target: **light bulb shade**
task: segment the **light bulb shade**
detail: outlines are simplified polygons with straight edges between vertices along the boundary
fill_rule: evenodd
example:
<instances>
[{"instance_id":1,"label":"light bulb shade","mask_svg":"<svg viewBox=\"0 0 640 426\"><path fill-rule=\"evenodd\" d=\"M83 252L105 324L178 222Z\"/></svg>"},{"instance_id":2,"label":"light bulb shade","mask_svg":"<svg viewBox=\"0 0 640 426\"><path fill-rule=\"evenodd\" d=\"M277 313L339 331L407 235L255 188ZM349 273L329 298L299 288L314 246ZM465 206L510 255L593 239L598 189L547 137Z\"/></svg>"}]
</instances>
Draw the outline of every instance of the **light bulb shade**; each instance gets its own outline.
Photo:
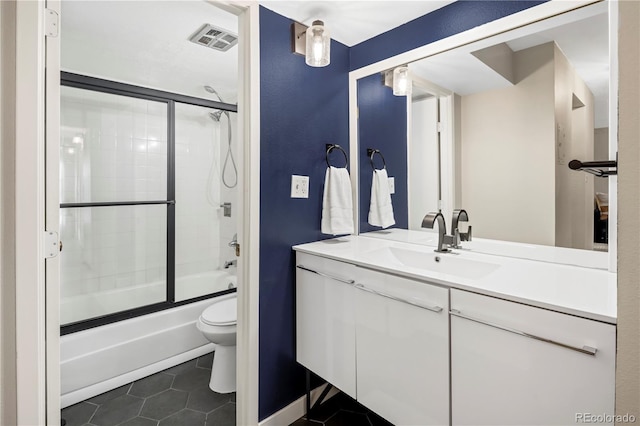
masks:
<instances>
[{"instance_id":1,"label":"light bulb shade","mask_svg":"<svg viewBox=\"0 0 640 426\"><path fill-rule=\"evenodd\" d=\"M306 46L305 61L307 65L314 67L323 67L329 65L330 61L330 35L324 26L322 21L317 20L306 30Z\"/></svg>"},{"instance_id":2,"label":"light bulb shade","mask_svg":"<svg viewBox=\"0 0 640 426\"><path fill-rule=\"evenodd\" d=\"M397 96L406 96L411 94L412 88L412 84L411 79L409 73L409 68L406 66L401 66L394 69L393 74L393 94Z\"/></svg>"}]
</instances>

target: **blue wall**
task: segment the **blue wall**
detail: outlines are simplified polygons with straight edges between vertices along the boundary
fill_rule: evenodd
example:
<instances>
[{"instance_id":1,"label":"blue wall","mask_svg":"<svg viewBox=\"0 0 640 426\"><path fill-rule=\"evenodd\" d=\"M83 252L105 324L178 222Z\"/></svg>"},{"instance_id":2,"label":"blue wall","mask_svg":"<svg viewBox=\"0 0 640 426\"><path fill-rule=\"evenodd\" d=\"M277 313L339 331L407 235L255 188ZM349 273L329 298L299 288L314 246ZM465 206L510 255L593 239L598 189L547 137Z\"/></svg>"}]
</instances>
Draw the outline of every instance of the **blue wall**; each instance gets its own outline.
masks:
<instances>
[{"instance_id":1,"label":"blue wall","mask_svg":"<svg viewBox=\"0 0 640 426\"><path fill-rule=\"evenodd\" d=\"M469 1L460 0L361 43L350 48L350 69L354 70L379 61L470 29L545 2L522 0L513 1L503 0L473 0Z\"/></svg>"},{"instance_id":2,"label":"blue wall","mask_svg":"<svg viewBox=\"0 0 640 426\"><path fill-rule=\"evenodd\" d=\"M539 4L531 1L459 1L351 48L332 41L330 66L322 68L312 68L305 65L303 57L290 53L290 20L264 8L260 7L261 121L260 281L259 380L259 415L260 421L289 404L304 393L304 369L295 362L294 254L291 245L327 238L320 231L322 192L325 169L325 143L337 143L348 149L348 71L380 60ZM398 135L392 132L386 137L371 142L384 152L390 174L396 178L396 192L394 204L398 226L407 227L406 196L402 200L400 194L406 194L406 164L404 169L393 160L396 153L400 157L406 144L398 142L397 150L392 146ZM291 174L310 175L309 199L290 199ZM369 144L366 140L358 154L364 176L366 206L363 212L368 212L368 194L370 190L371 173L365 151ZM384 86L367 87L368 80L360 85L360 91L372 100L377 96L392 96L391 91L380 93ZM399 119L394 109L383 118L389 122ZM401 97L389 101L401 103ZM368 99L361 98L363 108ZM372 117L380 113L371 110Z\"/></svg>"},{"instance_id":3,"label":"blue wall","mask_svg":"<svg viewBox=\"0 0 640 426\"><path fill-rule=\"evenodd\" d=\"M391 88L383 85L381 73L358 80L358 99L359 150L358 154L360 178L359 182L360 192L360 232L365 232L382 229L368 224L368 215L370 204L370 196L373 171L369 157L366 152L367 148L379 149L385 160L389 177L394 177L395 185L395 192L392 196L392 202L396 224L392 227L408 229L407 172L407 99L403 96L394 96ZM377 169L382 168L382 160L377 153L374 157L374 164Z\"/></svg>"},{"instance_id":4,"label":"blue wall","mask_svg":"<svg viewBox=\"0 0 640 426\"><path fill-rule=\"evenodd\" d=\"M305 384L304 369L295 362L294 254L291 249L292 245L330 237L320 233L322 195L325 170L325 143L338 143L348 152L349 125L348 120L348 47L332 40L330 65L322 68L313 68L305 65L304 57L290 53L290 20L262 7L260 11L261 121L260 281L259 312L260 327L259 336L259 416L262 420L304 394ZM309 199L290 199L291 174L310 176ZM335 162L342 165L342 159L337 155Z\"/></svg>"}]
</instances>

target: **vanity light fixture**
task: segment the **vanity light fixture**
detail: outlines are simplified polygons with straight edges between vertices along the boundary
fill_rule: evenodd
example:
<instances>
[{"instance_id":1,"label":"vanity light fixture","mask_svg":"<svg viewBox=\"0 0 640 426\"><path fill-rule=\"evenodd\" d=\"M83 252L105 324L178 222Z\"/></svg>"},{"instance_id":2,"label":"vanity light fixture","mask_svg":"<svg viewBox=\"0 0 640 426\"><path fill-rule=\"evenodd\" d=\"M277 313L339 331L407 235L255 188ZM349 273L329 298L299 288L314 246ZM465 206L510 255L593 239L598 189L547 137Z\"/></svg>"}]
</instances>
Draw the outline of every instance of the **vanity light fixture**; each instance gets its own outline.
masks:
<instances>
[{"instance_id":1,"label":"vanity light fixture","mask_svg":"<svg viewBox=\"0 0 640 426\"><path fill-rule=\"evenodd\" d=\"M393 94L397 96L407 96L411 94L412 90L412 86L408 65L401 65L403 66L396 67L393 71Z\"/></svg>"},{"instance_id":2,"label":"vanity light fixture","mask_svg":"<svg viewBox=\"0 0 640 426\"><path fill-rule=\"evenodd\" d=\"M306 64L313 67L323 67L329 65L330 61L330 43L331 41L329 32L325 27L323 21L319 20L315 20L309 28L304 25L296 22L292 23L292 49L294 53L304 55Z\"/></svg>"}]
</instances>

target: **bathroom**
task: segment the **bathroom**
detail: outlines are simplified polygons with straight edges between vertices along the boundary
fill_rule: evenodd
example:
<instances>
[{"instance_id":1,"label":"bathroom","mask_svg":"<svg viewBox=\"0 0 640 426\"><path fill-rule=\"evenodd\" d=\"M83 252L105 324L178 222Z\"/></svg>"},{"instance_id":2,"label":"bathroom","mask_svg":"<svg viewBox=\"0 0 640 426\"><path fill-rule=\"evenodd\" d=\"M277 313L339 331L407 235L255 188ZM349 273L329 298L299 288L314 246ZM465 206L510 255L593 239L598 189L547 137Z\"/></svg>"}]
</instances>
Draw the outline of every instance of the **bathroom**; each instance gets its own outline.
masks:
<instances>
[{"instance_id":1,"label":"bathroom","mask_svg":"<svg viewBox=\"0 0 640 426\"><path fill-rule=\"evenodd\" d=\"M221 226L221 235L217 243L209 246L212 252L219 250L213 270L237 274L238 314L238 424L264 423L283 410L298 413L304 411L305 371L295 360L295 277L293 245L324 239L328 237L320 232L320 209L325 168L325 143L338 143L344 148L352 161L356 155L349 149L350 113L349 73L387 58L496 20L512 18L512 26L517 26L525 19L522 15L528 8L535 9L540 5L529 2L500 7L495 2L485 2L482 7L474 8L474 2L456 2L445 5L428 15L414 12L405 22L423 15L423 20L404 27L403 31L384 33L394 43L386 43L383 36L358 44L338 41L340 36L335 29L337 17L328 13L324 20L335 35L331 48L331 64L323 68L306 67L303 58L291 53L291 22L298 19L309 25L312 20L265 2L264 6L251 5L246 9L224 6L238 15L240 22L235 32L240 35L238 50L239 61L256 65L247 69L240 67L236 72L240 87L237 97L220 91L223 86L212 80L194 85L187 95L213 102L221 102L218 97L203 88L209 84L230 104L238 103L238 126L232 130L241 142L232 149L238 164L240 191L236 200L231 200L232 219L238 226L232 234L225 225L207 223L210 227ZM639 244L633 231L617 234L618 278L618 374L624 375L624 369L635 364L633 328L634 314L632 277L637 263L632 258ZM43 282L45 274L55 272L48 266L46 271L35 267L22 269L29 252L20 245L15 253L18 276L24 284L15 289L18 309L14 322L21 332L15 337L15 347L23 349L41 341L31 335L34 328L44 333L43 324L30 320L44 305L44 295L29 283ZM621 54L619 60L621 73L619 146L621 175L618 184L619 203L618 226L631 231L637 226L630 189L633 184L624 180L622 171L626 171L628 179L635 179L633 172L637 167L633 155L622 155L633 147L628 121L638 99L626 99L627 76L622 71L634 65L628 63L628 57ZM25 403L15 409L23 420L36 415L56 416L53 412L41 413L40 408L49 382L55 390L55 373L42 371L38 377L28 376L29 367L45 363L35 352L15 362L17 382L43 390L41 395L26 395L18 390L17 398ZM637 31L621 31L628 25L637 30L637 22L627 23L624 16L636 13L632 6L621 3L613 8L620 21L620 49L629 49L627 35L631 33L631 43ZM192 121L202 131L220 132L219 145L223 149L226 129L207 116L211 108L201 107L203 113ZM309 176L308 199L290 199L291 175ZM215 209L221 220L225 219L223 208L209 205L206 196L209 162L198 163L205 179L196 191L203 195L199 200L208 209ZM617 404L629 401L627 406L619 406L620 412L633 412L633 387L625 388L625 382L618 380ZM42 135L36 134L21 120L23 109L17 108L16 132L20 140L41 140ZM37 85L16 85L16 95L23 103L29 101L38 106ZM31 201L20 198L37 184L28 182L16 187L16 206L23 206L22 212L32 212L27 207ZM39 165L17 161L16 182L21 184L22 174L37 175ZM23 244L32 240L20 238L25 221L37 219L25 214L15 216L15 238ZM225 269L224 263L235 258L234 250L228 245L236 231L242 251L237 264ZM19 5L21 28L29 28L29 13L37 14L36 5ZM73 139L92 135L78 135L69 130L69 134L61 133L60 147L75 150ZM63 275L66 249L73 253L73 237L62 239L64 245L62 255L57 258ZM107 297L107 293L118 289L117 285L110 287L107 279L101 289L99 279L91 290ZM16 146L16 158L24 160L38 150L25 152L30 145ZM176 163L176 225L178 225L180 180ZM156 249L163 246L157 239L148 253L160 258L170 256ZM70 287L66 289L62 283L59 291L70 299L82 295ZM25 48L16 50L18 68L34 58L18 60L30 50ZM18 46L31 46L32 41L27 33L19 33ZM180 235L175 227L175 256L185 254L178 247ZM153 374L188 360L173 359L172 365L160 366ZM196 231L187 231L203 245L208 242ZM166 226L159 214L154 220L155 230ZM203 269L184 269L184 276L198 275ZM220 168L224 167L225 149L217 153ZM2 18L9 20L11 13L4 4ZM178 301L180 288L176 277L174 298ZM192 353L190 360L209 354L210 349L203 353ZM57 362L52 352L48 352L50 367ZM201 310L207 305L205 293L201 293ZM476 39L490 28L478 27ZM18 73L16 79L39 78ZM150 283L158 281L157 267L149 272L156 277ZM85 329L65 334L62 338L82 333ZM63 207L59 212L65 218L66 211L74 207ZM62 13L62 37L64 50L64 13ZM5 329L11 325L3 320L3 333L11 334ZM442 27L438 22L452 22L456 25ZM166 56L158 59L170 64L172 58ZM313 387L319 386L323 381L313 378ZM69 199L69 203L95 201ZM609 235L609 248L617 243ZM370 181L370 171L360 167ZM178 128L176 124L176 151L178 144ZM61 70L65 70L63 49ZM247 37L247 44L242 46L243 35ZM3 354L3 363L12 359ZM12 396L3 390L3 399ZM95 209L99 207L76 207L80 209ZM158 302L144 299L142 304ZM203 338L195 333L188 338ZM113 80L128 81L123 76ZM44 424L36 419L30 424ZM64 176L72 177L68 168ZM138 380L145 376L138 376L128 382ZM424 33L418 26L430 29ZM62 96L67 87L63 85L61 89ZM44 113L38 110L43 123ZM155 207L142 205L150 211ZM163 233L153 232L153 238ZM390 61L389 68L398 64ZM158 200L148 197L145 202ZM383 152L390 162L386 148ZM70 145L63 145L65 137ZM135 214L130 220L135 225ZM171 353L165 359L177 356ZM151 140L147 138L147 151ZM132 197L128 201L141 201ZM182 89L164 90L178 92ZM47 265L54 265L50 258ZM39 299L40 303L28 303ZM88 258L92 253L83 253Z\"/></svg>"}]
</instances>

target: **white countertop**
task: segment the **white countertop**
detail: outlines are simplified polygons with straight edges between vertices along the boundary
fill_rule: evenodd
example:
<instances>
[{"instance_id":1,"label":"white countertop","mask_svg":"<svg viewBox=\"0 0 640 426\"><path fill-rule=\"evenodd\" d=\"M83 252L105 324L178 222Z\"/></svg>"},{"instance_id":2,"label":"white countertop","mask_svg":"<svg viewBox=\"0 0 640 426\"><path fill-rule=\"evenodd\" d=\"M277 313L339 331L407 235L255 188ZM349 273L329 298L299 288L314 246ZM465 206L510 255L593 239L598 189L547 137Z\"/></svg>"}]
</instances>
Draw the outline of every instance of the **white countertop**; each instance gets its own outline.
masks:
<instances>
[{"instance_id":1,"label":"white countertop","mask_svg":"<svg viewBox=\"0 0 640 426\"><path fill-rule=\"evenodd\" d=\"M293 246L294 250L346 262L356 265L432 283L500 298L604 322L615 324L617 316L616 295L617 274L601 269L503 256L478 253L467 250L454 250L455 254L436 254L431 246L363 236L348 236ZM484 267L490 271L477 278L464 276L465 272L450 274L431 270L418 266L407 266L388 254L390 249L414 253L418 258L424 254L425 266L437 255L444 266L449 258L453 262L466 262Z\"/></svg>"}]
</instances>

